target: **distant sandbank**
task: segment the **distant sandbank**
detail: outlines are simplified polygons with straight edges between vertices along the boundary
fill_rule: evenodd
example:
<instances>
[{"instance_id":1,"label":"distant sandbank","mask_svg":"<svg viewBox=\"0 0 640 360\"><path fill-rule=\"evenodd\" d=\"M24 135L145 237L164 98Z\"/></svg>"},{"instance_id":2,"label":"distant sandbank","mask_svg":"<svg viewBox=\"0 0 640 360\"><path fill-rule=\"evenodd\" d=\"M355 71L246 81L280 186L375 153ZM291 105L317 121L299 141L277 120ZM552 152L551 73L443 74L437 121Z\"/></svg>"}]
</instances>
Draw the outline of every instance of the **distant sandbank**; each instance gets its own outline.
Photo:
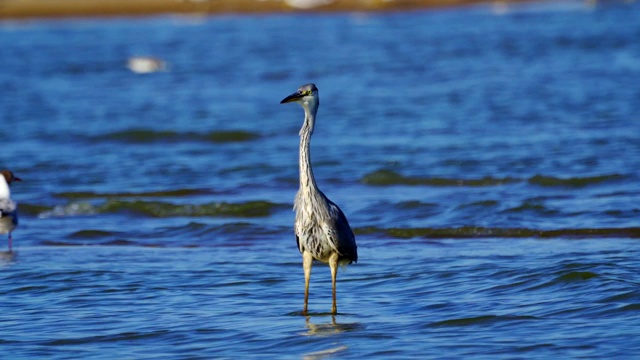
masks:
<instances>
[{"instance_id":1,"label":"distant sandbank","mask_svg":"<svg viewBox=\"0 0 640 360\"><path fill-rule=\"evenodd\" d=\"M241 13L277 13L301 11L316 12L363 11L389 11L406 10L437 7L446 7L484 3L494 3L500 6L527 1L521 0L488 1L480 0L0 0L0 19L48 18L57 17L96 17L119 16L144 16L162 14L187 14L200 15Z\"/></svg>"}]
</instances>

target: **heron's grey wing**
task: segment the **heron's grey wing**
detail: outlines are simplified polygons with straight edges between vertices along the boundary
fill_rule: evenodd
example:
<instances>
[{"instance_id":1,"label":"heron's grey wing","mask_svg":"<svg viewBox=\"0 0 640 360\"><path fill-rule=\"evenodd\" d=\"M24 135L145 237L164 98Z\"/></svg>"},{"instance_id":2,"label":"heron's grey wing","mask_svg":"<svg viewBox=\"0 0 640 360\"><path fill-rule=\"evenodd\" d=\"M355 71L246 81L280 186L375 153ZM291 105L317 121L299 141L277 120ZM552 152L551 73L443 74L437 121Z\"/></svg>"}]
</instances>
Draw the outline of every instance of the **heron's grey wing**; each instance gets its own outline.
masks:
<instances>
[{"instance_id":1,"label":"heron's grey wing","mask_svg":"<svg viewBox=\"0 0 640 360\"><path fill-rule=\"evenodd\" d=\"M339 207L334 203L327 199L329 207L329 219L326 219L322 226L324 233L330 241L335 250L339 253L341 257L357 263L357 246L355 241L355 237L346 217Z\"/></svg>"}]
</instances>

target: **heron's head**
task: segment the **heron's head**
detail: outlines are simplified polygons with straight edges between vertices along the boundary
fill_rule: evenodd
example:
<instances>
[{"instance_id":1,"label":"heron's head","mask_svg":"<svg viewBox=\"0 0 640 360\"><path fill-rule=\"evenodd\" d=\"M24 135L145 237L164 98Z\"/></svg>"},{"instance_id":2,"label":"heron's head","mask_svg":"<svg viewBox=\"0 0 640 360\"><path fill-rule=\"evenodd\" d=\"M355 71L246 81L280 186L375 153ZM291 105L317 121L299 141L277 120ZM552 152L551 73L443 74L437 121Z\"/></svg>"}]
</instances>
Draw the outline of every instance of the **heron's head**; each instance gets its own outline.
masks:
<instances>
[{"instance_id":1,"label":"heron's head","mask_svg":"<svg viewBox=\"0 0 640 360\"><path fill-rule=\"evenodd\" d=\"M285 103L296 102L300 104L305 110L311 111L315 113L319 105L319 99L318 90L314 83L310 83L301 86L296 92L286 97L280 102L281 104Z\"/></svg>"}]
</instances>

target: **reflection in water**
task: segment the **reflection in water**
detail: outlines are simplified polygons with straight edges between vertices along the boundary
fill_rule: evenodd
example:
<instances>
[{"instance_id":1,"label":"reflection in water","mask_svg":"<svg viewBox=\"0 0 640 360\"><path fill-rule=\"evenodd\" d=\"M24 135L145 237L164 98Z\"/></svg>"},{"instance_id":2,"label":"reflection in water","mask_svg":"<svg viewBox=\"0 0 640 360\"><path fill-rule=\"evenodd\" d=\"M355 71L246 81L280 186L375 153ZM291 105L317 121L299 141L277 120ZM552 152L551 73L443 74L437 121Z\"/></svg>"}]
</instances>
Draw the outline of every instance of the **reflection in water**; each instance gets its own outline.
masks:
<instances>
[{"instance_id":1,"label":"reflection in water","mask_svg":"<svg viewBox=\"0 0 640 360\"><path fill-rule=\"evenodd\" d=\"M329 349L310 353L303 355L303 359L305 360L309 360L322 359L327 357L331 357L336 354L346 350L348 349L348 347L343 345L341 345L334 348Z\"/></svg>"},{"instance_id":2,"label":"reflection in water","mask_svg":"<svg viewBox=\"0 0 640 360\"><path fill-rule=\"evenodd\" d=\"M331 316L331 323L316 324L312 323L310 316L306 316L305 324L308 330L304 335L328 336L334 334L342 332L339 328L336 322L335 316Z\"/></svg>"},{"instance_id":3,"label":"reflection in water","mask_svg":"<svg viewBox=\"0 0 640 360\"><path fill-rule=\"evenodd\" d=\"M357 330L363 328L362 324L356 323L343 323L341 324L336 322L336 317L332 315L330 323L315 324L311 322L311 316L307 316L306 319L305 324L308 329L308 332L303 334L309 336L328 336L344 332Z\"/></svg>"},{"instance_id":4,"label":"reflection in water","mask_svg":"<svg viewBox=\"0 0 640 360\"><path fill-rule=\"evenodd\" d=\"M10 264L14 262L18 254L14 251L2 251L4 252L0 252L0 266L6 265Z\"/></svg>"},{"instance_id":5,"label":"reflection in water","mask_svg":"<svg viewBox=\"0 0 640 360\"><path fill-rule=\"evenodd\" d=\"M306 316L305 325L307 327L308 331L302 334L306 336L331 336L346 332L362 329L362 325L358 323L336 323L336 317L332 315L331 317L331 321L327 323L319 323L315 324L311 322L311 316ZM347 350L348 346L338 343L334 343L335 346L325 350L311 352L303 355L303 359L321 359L326 357L330 357L336 354Z\"/></svg>"}]
</instances>

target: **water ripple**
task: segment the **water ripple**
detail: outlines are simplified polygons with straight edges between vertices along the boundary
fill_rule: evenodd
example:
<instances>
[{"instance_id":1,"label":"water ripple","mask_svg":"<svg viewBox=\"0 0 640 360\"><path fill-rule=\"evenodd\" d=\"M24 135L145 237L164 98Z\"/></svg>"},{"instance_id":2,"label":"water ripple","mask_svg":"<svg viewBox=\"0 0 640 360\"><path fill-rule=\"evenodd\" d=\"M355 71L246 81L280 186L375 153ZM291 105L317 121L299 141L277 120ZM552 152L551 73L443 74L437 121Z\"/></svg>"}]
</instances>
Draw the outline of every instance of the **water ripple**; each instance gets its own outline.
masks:
<instances>
[{"instance_id":1,"label":"water ripple","mask_svg":"<svg viewBox=\"0 0 640 360\"><path fill-rule=\"evenodd\" d=\"M378 170L367 174L362 177L361 182L368 185L379 186L407 185L420 186L431 186L442 187L451 186L480 187L499 186L525 182L534 185L546 187L561 187L580 188L588 186L614 182L627 179L630 177L619 174L610 174L598 176L580 177L563 178L552 176L536 175L526 179L520 179L512 177L499 178L488 176L476 179L450 178L409 176L402 175L392 170Z\"/></svg>"},{"instance_id":2,"label":"water ripple","mask_svg":"<svg viewBox=\"0 0 640 360\"><path fill-rule=\"evenodd\" d=\"M239 203L216 202L204 204L177 204L169 202L153 201L110 199L100 205L86 202L74 202L48 208L37 207L23 206L29 213L36 209L40 218L79 216L102 214L121 214L126 213L138 216L159 218L174 217L207 217L211 216L226 217L267 217L277 211L290 208L289 204L279 204L266 201L251 201Z\"/></svg>"},{"instance_id":3,"label":"water ripple","mask_svg":"<svg viewBox=\"0 0 640 360\"><path fill-rule=\"evenodd\" d=\"M260 135L256 133L242 130L214 131L204 133L188 132L161 131L150 129L130 129L119 131L91 137L90 141L119 142L135 144L162 143L193 142L227 143L232 142L246 142L258 139Z\"/></svg>"},{"instance_id":4,"label":"water ripple","mask_svg":"<svg viewBox=\"0 0 640 360\"><path fill-rule=\"evenodd\" d=\"M538 318L533 316L525 316L505 315L501 316L493 315L484 315L484 316L456 319L446 320L435 322L428 325L431 327L461 327L483 325L495 325L506 322L518 322L534 320L538 320Z\"/></svg>"},{"instance_id":5,"label":"water ripple","mask_svg":"<svg viewBox=\"0 0 640 360\"><path fill-rule=\"evenodd\" d=\"M522 228L498 228L467 226L452 228L388 228L370 227L356 228L357 234L382 234L390 237L402 239L415 238L455 238L459 239L470 238L573 238L579 239L592 238L640 238L640 228L635 227L621 228L581 228L550 230L545 230Z\"/></svg>"}]
</instances>

